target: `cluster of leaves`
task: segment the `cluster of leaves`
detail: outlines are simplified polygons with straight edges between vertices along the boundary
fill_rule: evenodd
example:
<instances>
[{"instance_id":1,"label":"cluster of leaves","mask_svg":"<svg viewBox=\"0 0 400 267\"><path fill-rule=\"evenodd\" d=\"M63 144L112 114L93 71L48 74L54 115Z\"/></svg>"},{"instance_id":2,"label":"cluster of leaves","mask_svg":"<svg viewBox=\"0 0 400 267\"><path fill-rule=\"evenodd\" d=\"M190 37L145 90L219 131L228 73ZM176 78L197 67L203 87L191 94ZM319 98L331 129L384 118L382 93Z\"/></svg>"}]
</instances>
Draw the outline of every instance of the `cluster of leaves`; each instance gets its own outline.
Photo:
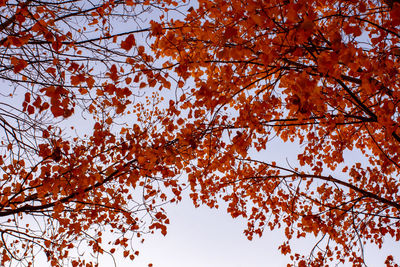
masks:
<instances>
[{"instance_id":1,"label":"cluster of leaves","mask_svg":"<svg viewBox=\"0 0 400 267\"><path fill-rule=\"evenodd\" d=\"M170 20L163 27L169 29L162 35L158 36L152 47L157 56L170 58L163 66L169 66L185 81L192 81L180 90L179 100L170 109L179 110L183 123L179 133L186 142L194 144L188 175L194 202L214 207L220 197L229 204L228 211L233 217L242 216L248 219L247 236L262 235L264 229L285 228L286 239L280 247L282 254L289 254L296 266L322 266L331 262L349 262L357 266L364 264L363 249L365 242L371 242L381 247L386 236L400 241L399 187L400 155L399 103L400 9L399 1L333 1L329 0L301 1L249 1L199 0L197 8L190 8L183 20ZM270 140L275 137L301 145L297 166L292 167L258 159L256 151L268 151ZM310 255L301 255L292 250L290 240L315 235L317 242ZM353 150L359 154L359 162L344 162L344 152ZM394 260L390 256L385 264L392 265Z\"/></svg>"},{"instance_id":2,"label":"cluster of leaves","mask_svg":"<svg viewBox=\"0 0 400 267\"><path fill-rule=\"evenodd\" d=\"M39 251L43 251L53 266L63 265L70 260L73 266L93 264L73 252L78 243L90 248L93 253L113 253L118 246L124 250L123 256L134 259L137 252L128 248L132 237L158 228L164 235L169 221L160 205L180 200L185 173L194 204L218 207L218 201L225 201L232 217L242 216L248 220L247 237L261 236L265 229L285 228L285 239L279 249L298 266L322 266L334 262L349 262L357 266L364 264L363 247L367 241L382 246L385 236L400 241L399 187L400 153L399 105L400 9L399 1L323 0L250 1L200 0L192 5L166 0L142 1L70 1L2 0L0 4L1 17L0 30L0 77L8 86L0 104L1 138L0 165L0 264L15 260L30 265ZM273 137L302 146L295 168L258 158L258 152L268 151ZM316 245L308 257L292 251L291 240L315 235ZM359 162L345 162L345 152L352 150L360 155ZM114 240L104 245L103 232L113 232ZM393 257L388 257L385 264L395 266Z\"/></svg>"},{"instance_id":3,"label":"cluster of leaves","mask_svg":"<svg viewBox=\"0 0 400 267\"><path fill-rule=\"evenodd\" d=\"M52 1L11 1L0 1L0 48L2 56L0 63L0 77L4 83L0 108L1 147L0 154L0 266L13 260L30 266L38 253L45 254L52 266L63 266L69 263L75 266L87 264L91 266L90 256L109 251L113 253L118 247L123 250L123 256L133 259L137 254L129 241L134 235L140 238L143 232L160 230L165 236L168 219L160 205L167 202L180 200L181 187L175 179L181 171L175 164L180 155L174 151L178 149L168 134L162 134L169 121L163 120L162 111L157 107L163 100L157 93L151 94L142 88L147 87L169 88L171 84L165 77L165 73L151 65L153 59L146 51L146 42L152 33L149 13L153 10L158 14L175 9L176 4L169 1L148 1L139 4L132 1ZM104 232L113 232L114 239L108 244L103 240ZM79 243L87 252L84 256L79 254L76 247Z\"/></svg>"}]
</instances>

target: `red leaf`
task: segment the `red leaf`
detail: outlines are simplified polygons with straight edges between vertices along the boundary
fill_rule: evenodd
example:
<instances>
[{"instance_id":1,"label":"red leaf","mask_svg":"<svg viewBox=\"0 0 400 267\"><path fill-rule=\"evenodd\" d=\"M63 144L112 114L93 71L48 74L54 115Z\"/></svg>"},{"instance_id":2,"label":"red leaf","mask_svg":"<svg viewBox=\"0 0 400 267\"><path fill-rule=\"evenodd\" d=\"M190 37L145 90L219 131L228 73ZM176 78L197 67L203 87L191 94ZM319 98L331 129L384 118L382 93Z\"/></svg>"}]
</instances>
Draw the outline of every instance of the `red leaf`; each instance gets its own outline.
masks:
<instances>
[{"instance_id":1,"label":"red leaf","mask_svg":"<svg viewBox=\"0 0 400 267\"><path fill-rule=\"evenodd\" d=\"M90 89L94 87L93 86L95 82L94 78L92 77L88 77L86 80L86 82L87 84Z\"/></svg>"},{"instance_id":2,"label":"red leaf","mask_svg":"<svg viewBox=\"0 0 400 267\"><path fill-rule=\"evenodd\" d=\"M83 82L86 81L85 75L83 74L78 74L80 75L71 76L71 84L75 86L78 85Z\"/></svg>"},{"instance_id":3,"label":"red leaf","mask_svg":"<svg viewBox=\"0 0 400 267\"><path fill-rule=\"evenodd\" d=\"M163 30L162 25L154 21L149 22L151 23L151 29L152 35L156 36L161 35L163 34Z\"/></svg>"},{"instance_id":4,"label":"red leaf","mask_svg":"<svg viewBox=\"0 0 400 267\"><path fill-rule=\"evenodd\" d=\"M28 114L32 115L33 113L34 115L34 107L30 105L29 104L27 108Z\"/></svg>"},{"instance_id":5,"label":"red leaf","mask_svg":"<svg viewBox=\"0 0 400 267\"><path fill-rule=\"evenodd\" d=\"M18 73L22 70L28 65L26 61L22 59L20 59L16 57L12 56L11 59L11 63L14 67L13 71L16 73Z\"/></svg>"},{"instance_id":6,"label":"red leaf","mask_svg":"<svg viewBox=\"0 0 400 267\"><path fill-rule=\"evenodd\" d=\"M133 34L130 34L125 40L121 42L121 48L122 48L128 51L135 45L135 38Z\"/></svg>"},{"instance_id":7,"label":"red leaf","mask_svg":"<svg viewBox=\"0 0 400 267\"><path fill-rule=\"evenodd\" d=\"M113 81L117 81L119 78L116 65L114 64L113 64L108 75Z\"/></svg>"},{"instance_id":8,"label":"red leaf","mask_svg":"<svg viewBox=\"0 0 400 267\"><path fill-rule=\"evenodd\" d=\"M132 6L136 3L132 0L126 0L126 5L131 6Z\"/></svg>"}]
</instances>

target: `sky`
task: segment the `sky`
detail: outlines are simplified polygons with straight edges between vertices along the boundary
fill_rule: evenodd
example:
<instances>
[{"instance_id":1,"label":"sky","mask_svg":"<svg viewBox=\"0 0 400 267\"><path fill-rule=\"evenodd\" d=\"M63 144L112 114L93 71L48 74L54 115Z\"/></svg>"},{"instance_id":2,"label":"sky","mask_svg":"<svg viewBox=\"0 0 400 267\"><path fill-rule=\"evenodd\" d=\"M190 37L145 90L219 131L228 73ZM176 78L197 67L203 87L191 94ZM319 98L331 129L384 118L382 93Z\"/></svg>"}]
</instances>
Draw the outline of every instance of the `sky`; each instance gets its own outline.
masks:
<instances>
[{"instance_id":1,"label":"sky","mask_svg":"<svg viewBox=\"0 0 400 267\"><path fill-rule=\"evenodd\" d=\"M152 262L154 267L277 267L286 266L290 261L288 257L281 255L277 249L283 240L284 235L283 230L265 231L261 238L254 238L251 242L242 234L246 226L246 220L239 218L233 219L226 211L223 203L218 210L202 206L196 209L187 196L177 205L165 205L166 210L171 222L165 237L158 233L151 235L147 235L144 244L133 244L140 252L139 256L132 262L126 260L121 256L116 257L117 267L126 267L130 266L137 267L147 266ZM268 158L273 158L279 162L295 163L295 159L300 145L291 143L283 143L275 138L263 153L257 156ZM399 261L400 245L388 239L380 251L376 246L366 245L365 250L365 255L367 266L372 267L378 267L383 265L387 255L392 254ZM315 239L308 238L294 241L293 249L308 254L315 243ZM345 163L359 160L357 152L346 152L345 157ZM99 267L108 267L113 265L110 255L100 259ZM347 263L339 266L352 266Z\"/></svg>"},{"instance_id":2,"label":"sky","mask_svg":"<svg viewBox=\"0 0 400 267\"><path fill-rule=\"evenodd\" d=\"M250 242L242 233L246 223L243 219L232 219L222 208L217 210L202 206L195 209L188 199L184 199L182 203L166 207L171 223L165 237L158 233L146 236L146 240L142 246L138 244L137 248L140 252L139 257L132 262L125 260L122 256L116 257L117 267L125 267L132 266L136 267L147 266L150 262L155 267L272 267L286 266L289 262L288 258L280 254L277 248L282 241L283 234L282 230L266 231L261 238L255 238ZM367 246L365 251L367 266L373 267L382 266L386 256L392 253L395 257L400 254L399 244L388 240L381 251L374 246ZM313 244L313 239L299 241L294 247L307 253ZM110 256L104 256L99 263L99 267L106 267L113 266ZM349 263L337 266L350 266Z\"/></svg>"},{"instance_id":3,"label":"sky","mask_svg":"<svg viewBox=\"0 0 400 267\"><path fill-rule=\"evenodd\" d=\"M285 266L285 258L275 253L279 238L278 233L272 233L268 234L262 239L255 240L250 243L241 232L246 224L243 220L234 220L222 210L212 210L206 207L194 208L189 201L185 201L179 205L167 209L171 219L171 223L167 235L163 238L159 233L153 236L149 236L142 247L141 245L139 257L132 263L121 261L119 266L146 266L151 262L155 266L163 267L182 266L201 267L205 266L212 267L222 267L227 266L234 267L257 266L266 266L265 263L271 262L271 257L273 257L273 261L276 266ZM107 264L100 263L100 267L105 267Z\"/></svg>"},{"instance_id":4,"label":"sky","mask_svg":"<svg viewBox=\"0 0 400 267\"><path fill-rule=\"evenodd\" d=\"M217 210L202 206L196 209L187 196L177 205L173 204L165 206L171 223L165 237L158 232L153 235L145 235L146 240L142 245L137 238L133 240L133 248L140 251L139 256L132 262L126 259L120 254L116 254L115 261L117 267L138 267L147 266L150 262L155 267L260 267L266 266L275 267L285 266L289 262L288 258L280 254L277 249L283 240L283 233L280 229L272 232L266 230L261 238L254 238L251 242L242 234L246 226L246 220L238 218L234 219L224 210L224 204ZM276 140L270 144L266 151L259 155L260 157L272 159L285 165L285 162L294 163L299 149L299 145L288 143L284 144ZM373 267L383 265L384 260L388 254L400 255L400 245L388 239L381 251L373 246L367 246L365 254L367 265ZM294 248L307 253L314 243L312 238L295 242ZM99 267L112 267L114 262L110 255L104 255L99 258ZM345 163L358 160L357 152L346 154ZM39 257L34 266L43 267L50 266L44 259Z\"/></svg>"},{"instance_id":5,"label":"sky","mask_svg":"<svg viewBox=\"0 0 400 267\"><path fill-rule=\"evenodd\" d=\"M132 261L126 259L120 254L115 256L116 267L146 267L150 262L155 267L284 267L290 260L278 252L277 248L282 240L283 232L279 230L265 232L261 238L255 238L251 241L247 240L242 232L245 227L245 221L241 219L232 219L222 208L218 210L202 206L196 209L186 197L179 205L170 205L165 207L170 217L171 224L165 237L158 233L151 235L147 235L144 244L140 244L139 240L135 239L134 247L140 251L139 257ZM367 246L365 251L367 266L372 267L382 266L387 255L392 254L399 261L400 248L398 243L388 240L380 251L375 246ZM110 255L104 255L99 258L99 267L113 267L114 263ZM304 240L295 244L294 249L302 249L306 253L312 245L312 240ZM35 263L34 267L44 267L51 266L43 259L38 259ZM337 266L350 266L349 264Z\"/></svg>"}]
</instances>

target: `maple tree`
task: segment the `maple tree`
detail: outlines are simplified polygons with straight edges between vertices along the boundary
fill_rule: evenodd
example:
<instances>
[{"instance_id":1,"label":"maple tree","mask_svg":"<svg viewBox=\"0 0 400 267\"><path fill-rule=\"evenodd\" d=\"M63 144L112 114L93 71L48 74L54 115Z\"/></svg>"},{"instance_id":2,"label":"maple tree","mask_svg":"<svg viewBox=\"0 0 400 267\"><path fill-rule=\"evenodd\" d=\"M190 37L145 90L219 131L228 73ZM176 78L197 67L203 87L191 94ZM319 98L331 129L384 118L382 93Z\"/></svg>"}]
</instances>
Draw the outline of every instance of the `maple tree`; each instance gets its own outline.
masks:
<instances>
[{"instance_id":1,"label":"maple tree","mask_svg":"<svg viewBox=\"0 0 400 267\"><path fill-rule=\"evenodd\" d=\"M215 208L221 199L227 203L229 212L234 218L241 216L249 220L245 233L249 239L270 229L284 228L285 239L279 248L282 253L289 255L295 266L329 266L330 262L346 262L358 266L364 265L363 248L367 242L381 247L386 237L400 241L400 197L399 193L400 147L399 110L400 5L398 1L320 0L305 1L219 0L199 0L197 4L188 9L184 19L171 19L160 26L166 31L158 35L152 47L156 57L166 59L164 65L178 75L180 89L175 100L170 103L169 114L177 116L177 132L179 143L187 145L190 150L185 166L192 192L191 197L196 205L206 204ZM272 155L269 144L277 136L284 142L293 142L301 147L296 163L282 164L266 160L259 152L265 151ZM292 247L293 240L309 236L315 237L315 245L309 255L298 254ZM396 265L393 256L388 256L385 263L388 267ZM350 160L345 153L352 150L359 158Z\"/></svg>"}]
</instances>

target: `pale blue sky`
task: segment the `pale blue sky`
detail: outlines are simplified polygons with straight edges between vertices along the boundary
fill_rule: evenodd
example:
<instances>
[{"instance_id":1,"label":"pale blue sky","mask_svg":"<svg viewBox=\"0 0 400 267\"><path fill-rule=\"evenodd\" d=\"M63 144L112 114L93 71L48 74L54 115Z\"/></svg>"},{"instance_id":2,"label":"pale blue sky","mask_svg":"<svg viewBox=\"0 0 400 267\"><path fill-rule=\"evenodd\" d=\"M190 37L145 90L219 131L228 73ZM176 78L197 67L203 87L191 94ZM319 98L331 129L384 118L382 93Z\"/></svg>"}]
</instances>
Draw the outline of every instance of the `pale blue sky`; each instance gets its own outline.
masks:
<instances>
[{"instance_id":1,"label":"pale blue sky","mask_svg":"<svg viewBox=\"0 0 400 267\"><path fill-rule=\"evenodd\" d=\"M283 234L280 229L273 232L265 232L262 238L256 238L252 241L248 241L242 232L246 226L246 221L242 219L233 219L226 212L223 207L218 210L212 210L206 207L194 208L189 199L185 198L179 205L167 205L165 208L170 219L171 223L168 229L168 234L164 237L158 232L154 235L145 235L146 240L144 244L139 244L139 240L135 240L134 248L140 251L139 257L132 262L125 259L120 255L116 257L117 266L122 267L133 266L144 267L151 263L156 267L262 267L266 266L277 267L285 266L289 262L288 258L281 255L277 248L283 240ZM284 144L274 141L266 151L259 155L265 159L272 159L283 164L288 161L296 167L296 157L299 147L290 143ZM382 266L387 254L400 255L400 248L399 243L395 243L388 240L380 251L375 247L367 246L365 253L368 266L375 267ZM306 252L315 244L311 238L296 243L293 248ZM110 256L105 255L100 258L99 267L110 267L114 265ZM38 257L35 266L42 267L49 266L45 259ZM346 163L359 159L357 153L347 154ZM131 25L123 25L120 30ZM400 260L400 256L395 259Z\"/></svg>"},{"instance_id":2,"label":"pale blue sky","mask_svg":"<svg viewBox=\"0 0 400 267\"><path fill-rule=\"evenodd\" d=\"M132 262L123 260L123 257L117 257L117 266L122 267L132 266L137 267L147 266L151 262L154 267L283 267L290 262L288 257L282 256L277 249L283 240L284 234L282 230L266 231L262 237L248 241L243 232L246 226L246 220L238 218L234 219L226 212L223 203L218 210L202 206L196 209L188 198L184 198L182 202L177 205L169 205L165 206L171 222L165 237L158 233L154 235L147 235L145 243L137 247L140 251L139 257ZM265 152L259 155L266 160L273 159L283 164L287 161L291 164L296 165L295 159L299 150L299 145L290 143L283 143L275 138ZM365 250L366 261L369 267L377 267L384 266L384 262L388 254L394 255L396 260L400 260L396 255L400 255L400 244L387 239L382 250L374 246L366 245ZM312 237L294 242L293 249L307 254L316 242ZM345 162L350 163L359 159L357 152L348 152L345 156ZM105 267L112 266L111 257L101 259L99 267ZM348 264L338 266L351 266Z\"/></svg>"},{"instance_id":3,"label":"pale blue sky","mask_svg":"<svg viewBox=\"0 0 400 267\"><path fill-rule=\"evenodd\" d=\"M245 220L233 219L223 210L212 210L206 207L194 208L192 204L187 200L177 206L170 206L167 211L172 221L167 234L164 238L160 233L147 236L144 244L137 247L140 251L139 257L132 262L126 260L122 257L116 257L117 267L126 267L130 266L139 267L146 266L151 262L154 267L282 267L289 263L289 259L278 252L277 248L282 240L283 234L281 230L270 232L265 232L263 238L256 238L252 241L248 241L242 232L245 227ZM387 242L381 251L372 246L367 246L365 251L368 267L375 267L384 266L384 261L387 255L391 253L399 260L400 248L398 243ZM313 240L301 240L294 248L307 252L313 244ZM106 256L100 260L99 267L108 267L113 265L110 257ZM351 266L347 264L339 266Z\"/></svg>"}]
</instances>

